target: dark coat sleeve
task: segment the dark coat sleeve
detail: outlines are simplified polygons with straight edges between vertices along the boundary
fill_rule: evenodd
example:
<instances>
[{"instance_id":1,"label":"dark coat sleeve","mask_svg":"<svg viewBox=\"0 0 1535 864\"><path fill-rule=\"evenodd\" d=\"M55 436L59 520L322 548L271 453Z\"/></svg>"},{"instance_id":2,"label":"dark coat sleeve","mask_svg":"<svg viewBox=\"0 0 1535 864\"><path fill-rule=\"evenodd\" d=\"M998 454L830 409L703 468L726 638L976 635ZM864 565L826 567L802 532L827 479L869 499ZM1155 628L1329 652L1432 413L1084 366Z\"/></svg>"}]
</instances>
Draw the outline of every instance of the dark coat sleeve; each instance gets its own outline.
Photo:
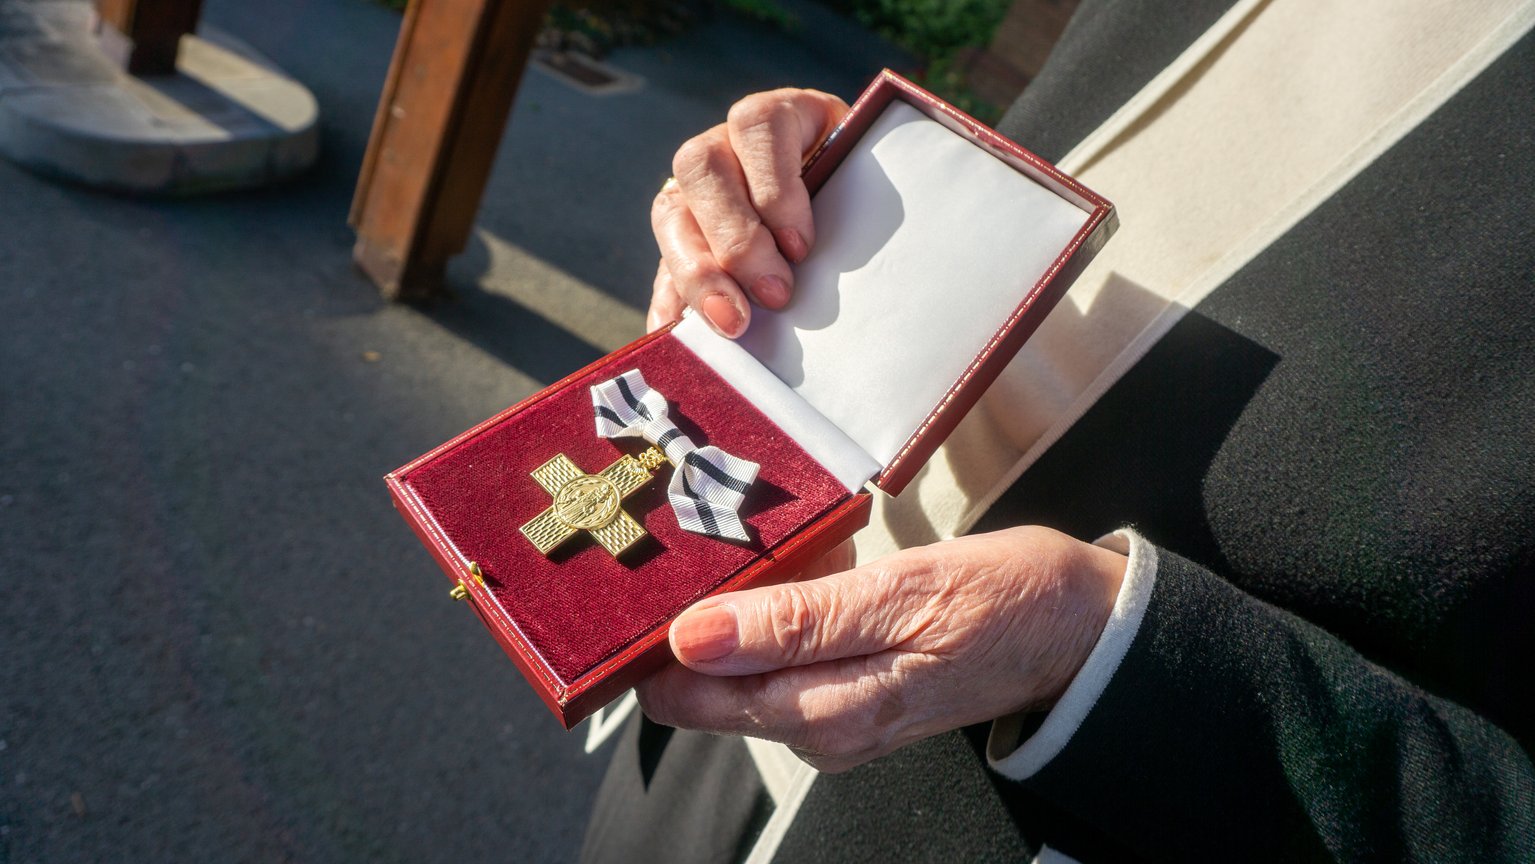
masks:
<instances>
[{"instance_id":1,"label":"dark coat sleeve","mask_svg":"<svg viewBox=\"0 0 1535 864\"><path fill-rule=\"evenodd\" d=\"M1529 756L1508 733L1469 710L1417 688L1312 624L1248 595L1213 573L1165 550L1159 550L1155 587L1136 638L1104 693L1065 748L1022 786L1125 845L1158 857L1182 860L1535 861L1535 776Z\"/></svg>"}]
</instances>

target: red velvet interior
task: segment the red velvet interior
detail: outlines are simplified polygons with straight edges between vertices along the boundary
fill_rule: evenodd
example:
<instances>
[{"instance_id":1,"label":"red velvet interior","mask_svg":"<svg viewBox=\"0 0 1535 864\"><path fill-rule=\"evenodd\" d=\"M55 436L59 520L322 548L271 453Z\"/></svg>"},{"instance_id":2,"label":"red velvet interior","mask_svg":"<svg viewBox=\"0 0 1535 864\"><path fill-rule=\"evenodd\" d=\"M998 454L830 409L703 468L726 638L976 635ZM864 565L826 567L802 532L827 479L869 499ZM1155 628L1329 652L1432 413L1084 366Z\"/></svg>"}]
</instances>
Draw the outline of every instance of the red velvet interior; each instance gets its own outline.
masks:
<instances>
[{"instance_id":1,"label":"red velvet interior","mask_svg":"<svg viewBox=\"0 0 1535 864\"><path fill-rule=\"evenodd\" d=\"M849 497L849 492L777 427L669 334L617 360L598 365L564 387L438 455L399 479L417 493L463 556L480 564L488 586L558 678L567 685L712 590L767 550ZM762 466L741 512L754 541L745 545L681 531L664 494L672 467L663 465L649 485L624 501L624 509L652 535L616 560L582 532L545 558L517 530L552 502L529 473L560 451L589 473L596 473L625 453L636 454L648 446L640 439L602 439L595 434L589 386L637 367L652 387L667 396L673 421L698 445L713 444Z\"/></svg>"}]
</instances>

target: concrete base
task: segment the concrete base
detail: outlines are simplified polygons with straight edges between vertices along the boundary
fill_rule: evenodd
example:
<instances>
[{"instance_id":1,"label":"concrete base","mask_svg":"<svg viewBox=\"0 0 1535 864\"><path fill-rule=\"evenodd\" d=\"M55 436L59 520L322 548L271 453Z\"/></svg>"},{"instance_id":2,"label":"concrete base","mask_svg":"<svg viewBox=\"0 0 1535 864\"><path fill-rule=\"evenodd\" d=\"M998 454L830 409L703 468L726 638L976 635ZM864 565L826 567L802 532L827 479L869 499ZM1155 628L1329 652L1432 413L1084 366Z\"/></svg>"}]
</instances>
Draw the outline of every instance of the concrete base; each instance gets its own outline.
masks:
<instances>
[{"instance_id":1,"label":"concrete base","mask_svg":"<svg viewBox=\"0 0 1535 864\"><path fill-rule=\"evenodd\" d=\"M97 42L94 10L89 0L0 0L0 154L39 173L109 190L138 193L186 194L263 185L301 172L312 164L318 152L318 106L309 91L247 46L204 26L202 35L182 39L176 75L133 77L112 63Z\"/></svg>"}]
</instances>

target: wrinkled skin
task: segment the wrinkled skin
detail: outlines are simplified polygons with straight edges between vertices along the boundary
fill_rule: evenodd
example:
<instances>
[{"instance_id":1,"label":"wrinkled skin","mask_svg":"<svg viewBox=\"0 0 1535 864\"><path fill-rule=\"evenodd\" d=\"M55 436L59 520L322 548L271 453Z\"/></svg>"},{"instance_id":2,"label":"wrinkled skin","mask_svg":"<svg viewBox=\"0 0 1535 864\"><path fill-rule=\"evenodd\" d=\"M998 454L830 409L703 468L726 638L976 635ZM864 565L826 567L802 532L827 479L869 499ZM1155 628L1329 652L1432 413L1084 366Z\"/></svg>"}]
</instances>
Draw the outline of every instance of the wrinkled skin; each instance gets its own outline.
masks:
<instances>
[{"instance_id":1,"label":"wrinkled skin","mask_svg":"<svg viewBox=\"0 0 1535 864\"><path fill-rule=\"evenodd\" d=\"M686 305L700 312L723 335L734 337L743 332L751 316L747 298L773 310L788 303L794 283L790 262L800 261L814 244L815 236L808 192L799 175L803 160L849 109L837 96L806 90L780 90L748 96L730 108L727 121L685 142L673 158L674 181L669 181L654 201L650 218L662 256L647 322L651 331L678 318Z\"/></svg>"},{"instance_id":2,"label":"wrinkled skin","mask_svg":"<svg viewBox=\"0 0 1535 864\"><path fill-rule=\"evenodd\" d=\"M1126 557L1049 529L1027 526L910 549L857 568L850 542L821 560L797 582L708 598L680 615L671 628L671 648L680 661L637 687L641 707L654 721L681 728L752 736L785 743L820 771L842 771L934 734L1024 710L1053 706L1081 668L1105 626L1124 576ZM749 323L751 303L779 309L793 297L792 263L803 259L816 242L809 197L799 173L804 158L848 110L840 99L817 91L779 90L747 97L731 108L726 122L684 143L673 160L674 177L655 198L651 221L662 255L646 324L653 330L675 320L690 306L723 335L737 337Z\"/></svg>"},{"instance_id":3,"label":"wrinkled skin","mask_svg":"<svg viewBox=\"0 0 1535 864\"><path fill-rule=\"evenodd\" d=\"M669 667L637 688L642 709L658 723L713 732L741 734L783 742L820 771L843 771L928 736L1016 712L1053 705L1079 670L1103 629L1123 576L1125 557L1048 529L1023 527L902 551L866 566L849 569L851 550L847 545L822 561L807 580L718 596L699 603L674 622L670 643L681 664ZM738 647L717 658L720 630L734 617Z\"/></svg>"}]
</instances>

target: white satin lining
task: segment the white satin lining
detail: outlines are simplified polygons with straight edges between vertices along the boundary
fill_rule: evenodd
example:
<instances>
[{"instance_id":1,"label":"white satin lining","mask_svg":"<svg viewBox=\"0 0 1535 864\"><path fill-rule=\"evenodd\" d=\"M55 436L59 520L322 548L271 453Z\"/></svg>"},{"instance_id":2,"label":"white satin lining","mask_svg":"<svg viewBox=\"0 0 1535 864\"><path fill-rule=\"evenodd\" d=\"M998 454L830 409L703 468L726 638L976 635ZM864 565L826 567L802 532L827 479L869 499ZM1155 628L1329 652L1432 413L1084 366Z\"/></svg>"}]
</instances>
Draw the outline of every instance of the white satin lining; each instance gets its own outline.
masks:
<instances>
[{"instance_id":1,"label":"white satin lining","mask_svg":"<svg viewBox=\"0 0 1535 864\"><path fill-rule=\"evenodd\" d=\"M880 464L823 414L781 381L736 342L717 335L699 315L687 315L670 334L696 355L702 363L720 375L851 492L856 492L882 469Z\"/></svg>"},{"instance_id":2,"label":"white satin lining","mask_svg":"<svg viewBox=\"0 0 1535 864\"><path fill-rule=\"evenodd\" d=\"M736 342L718 336L697 316L690 316L673 331L676 337L756 405L851 490L856 490L892 462L1071 242L1090 214L1065 197L902 101L894 101L883 111L812 200L818 235L812 253L796 267L794 300L783 310L754 309L748 331Z\"/></svg>"}]
</instances>

